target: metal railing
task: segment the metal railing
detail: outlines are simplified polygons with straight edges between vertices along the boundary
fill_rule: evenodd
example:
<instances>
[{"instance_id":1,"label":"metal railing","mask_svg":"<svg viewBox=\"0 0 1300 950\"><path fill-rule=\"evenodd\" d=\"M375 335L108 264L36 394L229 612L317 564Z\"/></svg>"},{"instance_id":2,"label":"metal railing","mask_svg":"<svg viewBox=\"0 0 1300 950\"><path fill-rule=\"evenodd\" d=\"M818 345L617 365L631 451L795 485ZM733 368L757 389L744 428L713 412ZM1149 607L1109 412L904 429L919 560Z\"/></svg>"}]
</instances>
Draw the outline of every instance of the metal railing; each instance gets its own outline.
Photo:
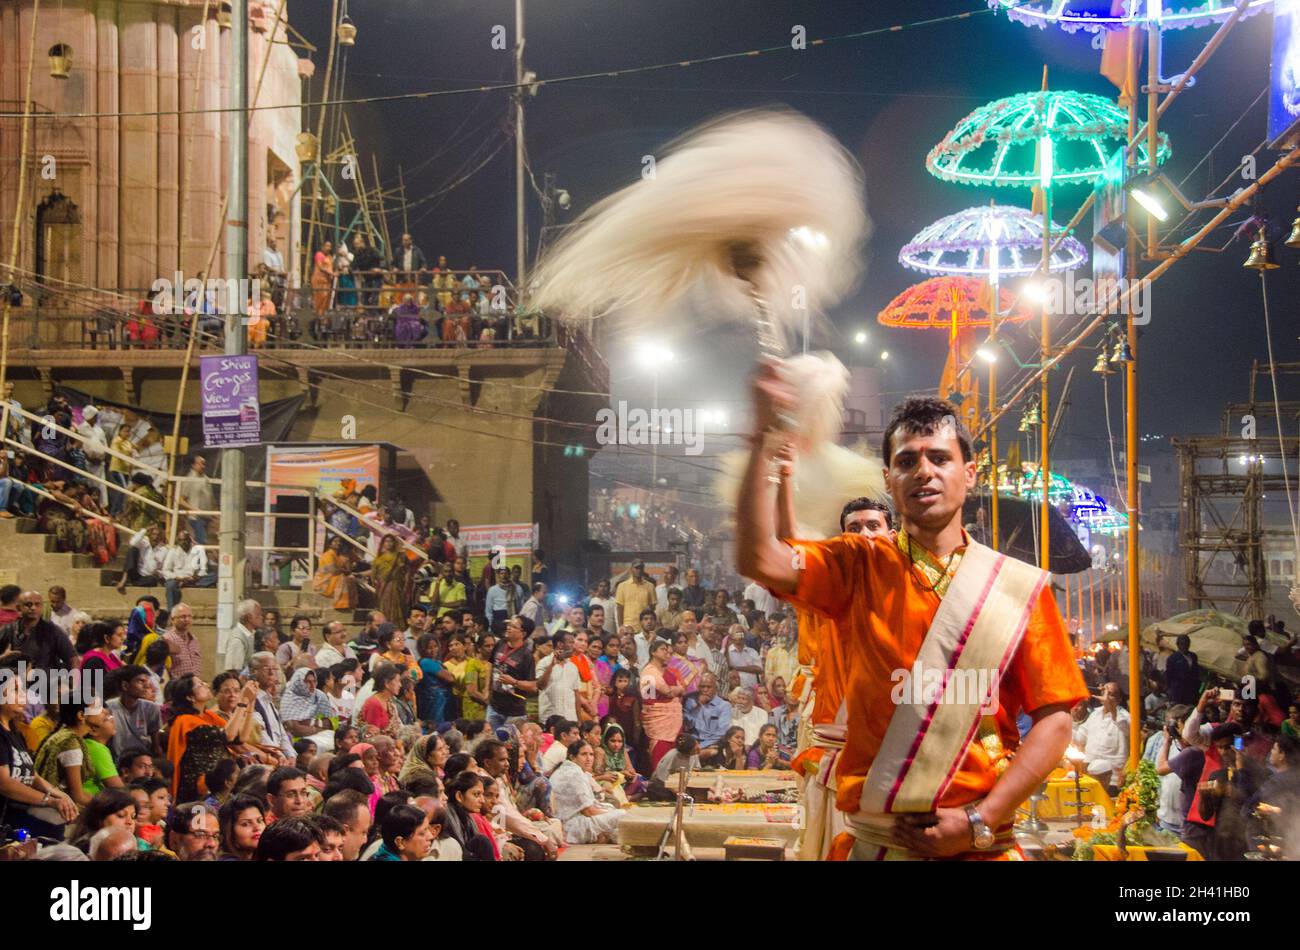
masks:
<instances>
[{"instance_id":1,"label":"metal railing","mask_svg":"<svg viewBox=\"0 0 1300 950\"><path fill-rule=\"evenodd\" d=\"M248 314L248 302L228 291L227 282L213 279L203 292L150 288L92 289L54 280L18 281L24 302L11 311L11 339L29 348L130 349L181 349L187 346L191 319L198 309L199 348L222 348L226 313L239 311L248 328L250 348L474 348L558 346L584 334L569 327L561 338L555 322L541 314L519 309L517 291L501 271L436 273L377 270L355 274L359 286L341 286L338 277L326 286L290 286L264 271L256 279L258 300L272 302L274 312ZM475 286L463 283L473 277Z\"/></svg>"},{"instance_id":2,"label":"metal railing","mask_svg":"<svg viewBox=\"0 0 1300 950\"><path fill-rule=\"evenodd\" d=\"M62 470L77 480L130 498L159 513L159 521L165 523L167 544L174 544L181 521L224 515L220 510L190 508L180 500L179 483L201 478L210 485L220 486L220 480L191 474L175 475L113 449L110 445L95 443L92 451L103 453L105 466L110 458L128 464L132 470L148 474L155 483L168 486L162 493L167 502L157 501L65 459L61 459L13 437L10 424L15 416L50 433L61 435L84 449L92 444L81 433L58 424L52 416L34 413L5 401L0 409L0 443L17 457L20 453L46 462L55 476L43 484L17 477L10 462L8 478L35 495L66 506L46 484L67 479L57 477ZM297 560L306 563L307 580L303 587L309 587L316 572L318 538L323 539L322 550L334 535L369 557L368 545L331 525L325 512L339 508L353 517L371 534L392 533L403 549L426 561L427 553L394 532L384 532L384 526L368 513L356 510L337 498L322 498L314 489L261 481L247 481L247 488L307 497L307 512L284 512L269 510L248 513L251 518L266 519L268 532L273 538L276 520L306 521L307 545L246 544L245 552L264 555L266 566ZM74 510L75 515L104 523L131 538L139 530L122 523L112 514L79 507ZM197 544L207 552L216 552L218 544ZM270 578L264 570L263 584Z\"/></svg>"}]
</instances>

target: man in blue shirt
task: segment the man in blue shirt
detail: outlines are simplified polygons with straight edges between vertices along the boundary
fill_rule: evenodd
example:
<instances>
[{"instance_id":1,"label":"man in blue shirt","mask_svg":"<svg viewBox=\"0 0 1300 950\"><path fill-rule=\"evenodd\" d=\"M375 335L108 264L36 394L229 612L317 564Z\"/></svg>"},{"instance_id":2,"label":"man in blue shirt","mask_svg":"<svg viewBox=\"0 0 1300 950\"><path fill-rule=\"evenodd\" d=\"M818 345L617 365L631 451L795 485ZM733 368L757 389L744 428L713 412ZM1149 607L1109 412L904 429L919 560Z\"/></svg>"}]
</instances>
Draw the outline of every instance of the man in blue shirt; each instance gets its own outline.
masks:
<instances>
[{"instance_id":1,"label":"man in blue shirt","mask_svg":"<svg viewBox=\"0 0 1300 950\"><path fill-rule=\"evenodd\" d=\"M707 671L701 677L697 693L686 697L683 706L683 718L688 730L698 738L701 746L700 756L703 761L717 756L717 747L731 724L732 706L717 695L717 680L713 673Z\"/></svg>"}]
</instances>

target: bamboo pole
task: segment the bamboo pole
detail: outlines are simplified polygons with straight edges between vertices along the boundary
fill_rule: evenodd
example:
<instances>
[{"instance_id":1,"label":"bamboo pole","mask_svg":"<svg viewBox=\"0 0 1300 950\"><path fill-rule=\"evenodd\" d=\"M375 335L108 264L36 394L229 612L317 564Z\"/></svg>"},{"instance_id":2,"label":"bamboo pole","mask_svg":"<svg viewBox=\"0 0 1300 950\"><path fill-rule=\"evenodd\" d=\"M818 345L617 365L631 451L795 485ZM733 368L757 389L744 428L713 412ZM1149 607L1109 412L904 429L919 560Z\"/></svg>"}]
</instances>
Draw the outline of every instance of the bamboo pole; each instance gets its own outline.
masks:
<instances>
[{"instance_id":1,"label":"bamboo pole","mask_svg":"<svg viewBox=\"0 0 1300 950\"><path fill-rule=\"evenodd\" d=\"M33 0L28 56L20 140L19 173L7 266L9 283L15 283L24 199L26 187L32 100L32 84L40 0ZM3 398L4 386L6 381L10 331L11 303L12 293L5 292L3 304L3 316L0 320L0 398Z\"/></svg>"},{"instance_id":2,"label":"bamboo pole","mask_svg":"<svg viewBox=\"0 0 1300 950\"><path fill-rule=\"evenodd\" d=\"M317 153L309 213L307 239L302 248L302 266L299 282L300 286L308 281L311 262L318 203L320 198L320 179L325 146L323 140L327 107L321 104L317 125ZM326 68L323 81L324 100L328 100L331 78L337 45L337 29L339 17L339 0L332 0L330 39Z\"/></svg>"}]
</instances>

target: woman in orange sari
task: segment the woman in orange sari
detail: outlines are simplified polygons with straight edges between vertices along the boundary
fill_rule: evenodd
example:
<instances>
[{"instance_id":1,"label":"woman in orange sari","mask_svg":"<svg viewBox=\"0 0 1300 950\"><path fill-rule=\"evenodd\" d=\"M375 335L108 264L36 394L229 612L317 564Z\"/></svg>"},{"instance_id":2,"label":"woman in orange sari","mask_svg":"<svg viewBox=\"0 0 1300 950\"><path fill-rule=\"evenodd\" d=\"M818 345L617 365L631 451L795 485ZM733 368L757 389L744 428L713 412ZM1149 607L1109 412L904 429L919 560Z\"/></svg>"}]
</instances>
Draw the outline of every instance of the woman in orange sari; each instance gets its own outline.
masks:
<instances>
[{"instance_id":1,"label":"woman in orange sari","mask_svg":"<svg viewBox=\"0 0 1300 950\"><path fill-rule=\"evenodd\" d=\"M173 766L172 793L173 801L182 802L201 800L206 794L201 785L204 774L229 755L228 745L238 742L257 695L257 685L253 680L246 685L234 712L227 720L218 711L205 708L214 695L209 685L196 674L185 674L169 684L169 702L176 714L167 730L167 757Z\"/></svg>"},{"instance_id":2,"label":"woman in orange sari","mask_svg":"<svg viewBox=\"0 0 1300 950\"><path fill-rule=\"evenodd\" d=\"M370 576L375 588L378 608L388 617L397 619L406 617L408 561L399 545L396 535L387 533L381 541L379 551L371 563Z\"/></svg>"},{"instance_id":3,"label":"woman in orange sari","mask_svg":"<svg viewBox=\"0 0 1300 950\"><path fill-rule=\"evenodd\" d=\"M318 564L317 570L313 578L313 588L316 593L333 599L333 607L337 609L352 609L356 604L357 596L357 583L351 572L351 557L344 551L342 538L332 537Z\"/></svg>"},{"instance_id":4,"label":"woman in orange sari","mask_svg":"<svg viewBox=\"0 0 1300 950\"><path fill-rule=\"evenodd\" d=\"M93 488L85 487L77 494L81 505L81 518L86 524L86 552L93 556L97 565L103 567L116 555L118 547L116 529L110 522L93 517L93 515L106 515Z\"/></svg>"},{"instance_id":5,"label":"woman in orange sari","mask_svg":"<svg viewBox=\"0 0 1300 950\"><path fill-rule=\"evenodd\" d=\"M321 315L330 308L335 276L333 261L333 242L325 241L314 255L311 277L313 308L317 315Z\"/></svg>"}]
</instances>

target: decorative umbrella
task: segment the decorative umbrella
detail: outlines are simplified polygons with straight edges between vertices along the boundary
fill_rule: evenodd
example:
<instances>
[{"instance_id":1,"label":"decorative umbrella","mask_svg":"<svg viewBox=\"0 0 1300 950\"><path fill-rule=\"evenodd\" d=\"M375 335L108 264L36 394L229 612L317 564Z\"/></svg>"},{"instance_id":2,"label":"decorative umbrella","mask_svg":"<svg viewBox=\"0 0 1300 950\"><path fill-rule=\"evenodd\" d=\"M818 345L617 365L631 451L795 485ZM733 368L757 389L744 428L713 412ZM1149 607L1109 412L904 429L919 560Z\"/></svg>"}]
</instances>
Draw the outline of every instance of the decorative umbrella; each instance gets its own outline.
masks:
<instances>
[{"instance_id":1,"label":"decorative umbrella","mask_svg":"<svg viewBox=\"0 0 1300 950\"><path fill-rule=\"evenodd\" d=\"M999 552L1034 565L1039 564L1039 554L1034 523L1039 514L1039 505L1027 498L999 494L999 501ZM1049 533L1050 557L1048 570L1057 575L1079 573L1090 569L1092 561L1091 556L1084 548L1072 528L1054 505L1049 510ZM987 490L968 496L963 509L963 519L967 526L976 525L976 539L988 544L988 537L978 537L978 510L988 508L990 501Z\"/></svg>"},{"instance_id":2,"label":"decorative umbrella","mask_svg":"<svg viewBox=\"0 0 1300 950\"><path fill-rule=\"evenodd\" d=\"M985 281L973 277L943 276L923 281L908 288L898 295L878 315L878 322L886 326L928 330L945 329L949 332L949 354L940 383L940 392L959 404L968 428L978 421L980 400L979 381L975 374L960 372L973 359L977 343L974 330L992 326L993 288ZM1010 291L1000 290L998 323L1023 322L1036 314L1017 305Z\"/></svg>"},{"instance_id":3,"label":"decorative umbrella","mask_svg":"<svg viewBox=\"0 0 1300 950\"><path fill-rule=\"evenodd\" d=\"M1043 219L1026 208L996 205L976 206L940 219L923 229L900 251L899 260L906 267L929 274L978 276L995 282L999 277L1025 276L1039 269L1042 256ZM1088 261L1083 243L1067 235L1054 249L1049 268L1055 272L1073 269ZM1053 240L1064 231L1053 222Z\"/></svg>"},{"instance_id":4,"label":"decorative umbrella","mask_svg":"<svg viewBox=\"0 0 1300 950\"><path fill-rule=\"evenodd\" d=\"M1231 16L1237 4L1231 0L1180 0L1179 9L1163 9L1163 3L1153 9L1148 0L1126 0L1120 12L1112 13L1113 5L1110 0L986 0L994 11L1005 10L1009 19L1044 29L1050 24L1059 25L1065 32L1110 30L1153 25L1162 30L1206 26L1221 22ZM1272 0L1251 0L1242 18L1264 11L1272 5Z\"/></svg>"},{"instance_id":5,"label":"decorative umbrella","mask_svg":"<svg viewBox=\"0 0 1300 950\"><path fill-rule=\"evenodd\" d=\"M1052 142L1052 185L1093 184L1104 175L1108 160L1116 148L1128 141L1128 113L1109 99L1090 93L1046 90L1019 94L984 105L961 120L927 156L926 167L940 179L972 185L1033 187L1040 184L1042 174L1036 165L1041 139L1050 138ZM1160 133L1156 156L1161 164L1171 154L1167 136ZM1145 141L1138 147L1138 164L1147 164Z\"/></svg>"}]
</instances>

